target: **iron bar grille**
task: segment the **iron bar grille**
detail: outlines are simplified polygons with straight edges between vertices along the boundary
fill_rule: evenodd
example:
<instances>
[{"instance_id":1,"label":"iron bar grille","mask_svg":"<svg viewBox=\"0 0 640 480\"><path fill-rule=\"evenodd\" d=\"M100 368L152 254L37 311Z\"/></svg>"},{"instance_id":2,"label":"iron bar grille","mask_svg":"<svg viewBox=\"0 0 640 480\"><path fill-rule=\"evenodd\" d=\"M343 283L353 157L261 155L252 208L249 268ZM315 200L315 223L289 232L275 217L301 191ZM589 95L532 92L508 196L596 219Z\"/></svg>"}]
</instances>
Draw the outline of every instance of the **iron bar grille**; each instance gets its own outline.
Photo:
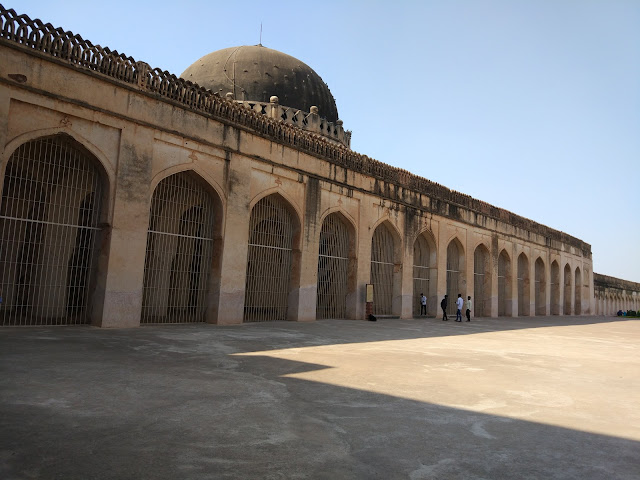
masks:
<instances>
[{"instance_id":1,"label":"iron bar grille","mask_svg":"<svg viewBox=\"0 0 640 480\"><path fill-rule=\"evenodd\" d=\"M150 212L150 219L145 258L142 314L140 323L184 323L205 321L209 278L212 264L214 224L215 220L213 199L194 176L188 172L181 172L166 178L159 183L153 194Z\"/></svg>"},{"instance_id":2,"label":"iron bar grille","mask_svg":"<svg viewBox=\"0 0 640 480\"><path fill-rule=\"evenodd\" d=\"M372 241L371 268L371 282L374 286L374 294L373 313L376 315L388 315L392 313L392 307L394 280L394 241L392 235L384 225L379 225L375 230Z\"/></svg>"},{"instance_id":3,"label":"iron bar grille","mask_svg":"<svg viewBox=\"0 0 640 480\"><path fill-rule=\"evenodd\" d=\"M473 300L474 316L480 317L485 315L485 302L487 301L485 289L485 271L486 253L481 247L477 247L474 253L474 298Z\"/></svg>"},{"instance_id":4,"label":"iron bar grille","mask_svg":"<svg viewBox=\"0 0 640 480\"><path fill-rule=\"evenodd\" d=\"M507 303L509 301L508 276L508 271L510 267L509 259L506 257L504 253L501 253L498 261L498 316L506 316L508 312Z\"/></svg>"},{"instance_id":5,"label":"iron bar grille","mask_svg":"<svg viewBox=\"0 0 640 480\"><path fill-rule=\"evenodd\" d=\"M293 219L284 202L279 196L271 195L260 200L252 209L250 223L244 314L244 322L252 322L286 320L287 313L293 238Z\"/></svg>"},{"instance_id":6,"label":"iron bar grille","mask_svg":"<svg viewBox=\"0 0 640 480\"><path fill-rule=\"evenodd\" d=\"M456 301L459 293L462 293L459 288L460 266L460 252L458 247L455 242L451 242L447 249L447 270L446 275L447 285L446 290L448 297L447 313L455 315L457 310Z\"/></svg>"},{"instance_id":7,"label":"iron bar grille","mask_svg":"<svg viewBox=\"0 0 640 480\"><path fill-rule=\"evenodd\" d=\"M349 234L346 227L336 214L330 214L323 222L320 238L318 266L317 291L317 319L334 318L346 318L346 306L347 284L349 261Z\"/></svg>"},{"instance_id":8,"label":"iron bar grille","mask_svg":"<svg viewBox=\"0 0 640 480\"><path fill-rule=\"evenodd\" d=\"M545 283L544 276L545 274L544 265L540 259L537 259L535 265L535 301L536 315L546 315L546 301Z\"/></svg>"},{"instance_id":9,"label":"iron bar grille","mask_svg":"<svg viewBox=\"0 0 640 480\"><path fill-rule=\"evenodd\" d=\"M100 229L98 228L102 195L102 179L93 159L69 140L60 135L31 141L20 146L9 159L4 177L0 210L0 317L1 325L64 325L88 323L90 319L91 299L95 284L96 247Z\"/></svg>"},{"instance_id":10,"label":"iron bar grille","mask_svg":"<svg viewBox=\"0 0 640 480\"><path fill-rule=\"evenodd\" d=\"M517 280L518 290L518 316L528 315L528 293L527 289L528 271L528 263L526 257L521 254L518 258Z\"/></svg>"},{"instance_id":11,"label":"iron bar grille","mask_svg":"<svg viewBox=\"0 0 640 480\"><path fill-rule=\"evenodd\" d=\"M559 280L559 269L558 264L554 262L551 267L551 282L550 286L551 294L551 315L559 315Z\"/></svg>"},{"instance_id":12,"label":"iron bar grille","mask_svg":"<svg viewBox=\"0 0 640 480\"><path fill-rule=\"evenodd\" d=\"M575 290L574 305L574 314L579 315L581 314L581 288L582 284L580 270L577 268L575 271L575 279L574 286Z\"/></svg>"},{"instance_id":13,"label":"iron bar grille","mask_svg":"<svg viewBox=\"0 0 640 480\"><path fill-rule=\"evenodd\" d=\"M426 240L420 235L414 244L413 271L413 315L416 316L420 315L421 307L421 292L429 299L430 286L429 284L430 278L430 269L429 265L430 257L430 249Z\"/></svg>"},{"instance_id":14,"label":"iron bar grille","mask_svg":"<svg viewBox=\"0 0 640 480\"><path fill-rule=\"evenodd\" d=\"M563 315L571 315L571 271L569 265L567 264L564 270L564 310Z\"/></svg>"}]
</instances>

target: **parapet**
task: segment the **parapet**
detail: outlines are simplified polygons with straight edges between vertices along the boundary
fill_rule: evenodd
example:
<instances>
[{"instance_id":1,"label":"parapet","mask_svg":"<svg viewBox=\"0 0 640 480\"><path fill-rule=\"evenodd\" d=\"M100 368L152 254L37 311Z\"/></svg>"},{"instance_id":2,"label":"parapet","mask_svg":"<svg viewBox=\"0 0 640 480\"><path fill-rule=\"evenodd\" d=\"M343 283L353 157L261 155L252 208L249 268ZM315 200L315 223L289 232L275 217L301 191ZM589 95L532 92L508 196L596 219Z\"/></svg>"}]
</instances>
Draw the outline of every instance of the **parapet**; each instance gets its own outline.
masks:
<instances>
[{"instance_id":1,"label":"parapet","mask_svg":"<svg viewBox=\"0 0 640 480\"><path fill-rule=\"evenodd\" d=\"M277 96L272 96L269 103L250 101L235 101L255 112L297 127L312 133L318 134L335 144L340 144L350 149L351 131L344 130L342 120L338 120L334 123L329 121L325 118L319 116L317 107L312 106L310 112L306 112L279 104L279 100ZM227 99L233 99L233 95L227 94Z\"/></svg>"}]
</instances>

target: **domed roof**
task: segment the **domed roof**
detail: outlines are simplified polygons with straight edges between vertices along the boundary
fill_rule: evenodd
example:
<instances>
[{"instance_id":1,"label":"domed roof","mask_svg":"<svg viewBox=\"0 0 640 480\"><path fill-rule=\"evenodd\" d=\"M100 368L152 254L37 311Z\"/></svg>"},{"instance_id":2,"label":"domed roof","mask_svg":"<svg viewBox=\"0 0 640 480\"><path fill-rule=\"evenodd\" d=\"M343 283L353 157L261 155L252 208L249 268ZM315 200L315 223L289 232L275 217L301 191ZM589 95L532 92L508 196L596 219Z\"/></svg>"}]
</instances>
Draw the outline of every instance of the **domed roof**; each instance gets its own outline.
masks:
<instances>
[{"instance_id":1,"label":"domed roof","mask_svg":"<svg viewBox=\"0 0 640 480\"><path fill-rule=\"evenodd\" d=\"M226 48L215 51L203 57L194 63L181 74L182 78L218 93L223 97L228 92L233 92L236 100L269 102L271 96L277 96L281 105L309 112L311 106L317 106L319 115L334 123L338 118L336 103L328 87L313 69L296 58L275 50L257 45Z\"/></svg>"}]
</instances>

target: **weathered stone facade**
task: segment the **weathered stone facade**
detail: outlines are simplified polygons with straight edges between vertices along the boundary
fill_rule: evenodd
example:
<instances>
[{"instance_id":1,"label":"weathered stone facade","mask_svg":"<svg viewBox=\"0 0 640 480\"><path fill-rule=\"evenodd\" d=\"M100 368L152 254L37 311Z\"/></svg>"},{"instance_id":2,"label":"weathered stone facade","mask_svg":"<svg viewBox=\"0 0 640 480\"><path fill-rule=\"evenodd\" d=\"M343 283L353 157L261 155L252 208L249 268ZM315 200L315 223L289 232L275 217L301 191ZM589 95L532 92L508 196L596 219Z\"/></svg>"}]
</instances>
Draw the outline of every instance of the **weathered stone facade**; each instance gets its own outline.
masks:
<instances>
[{"instance_id":1,"label":"weathered stone facade","mask_svg":"<svg viewBox=\"0 0 640 480\"><path fill-rule=\"evenodd\" d=\"M637 312L640 308L640 284L596 273L594 275L594 284L596 308L596 313L604 315L612 315L621 310L624 311L633 310Z\"/></svg>"},{"instance_id":2,"label":"weathered stone facade","mask_svg":"<svg viewBox=\"0 0 640 480\"><path fill-rule=\"evenodd\" d=\"M298 126L222 97L191 83L47 25L2 10L0 49L0 177L3 181L0 233L4 246L1 312L15 323L29 323L29 310L36 308L36 285L47 284L51 270L65 271L67 280L48 288L37 322L54 323L77 307L80 320L107 327L128 327L150 322L197 320L223 324L237 324L273 312L273 319L311 321L322 315L318 305L326 301L341 318L364 319L366 284L376 284L376 313L408 318L416 313L420 292L428 297L428 314L438 315L440 298L448 291L451 305L458 293L474 298L476 316L596 314L607 309L596 308L590 245L576 238L350 150L342 123L330 124L331 132L317 132L329 125L310 112ZM73 186L78 195L65 194L71 207L53 202L58 187L36 157L29 149L43 149L53 157L60 151L71 152L94 169L100 187L93 190L84 183ZM62 240L49 240L52 225L79 228L78 233L59 234L69 244L57 253L56 261L43 262ZM38 177L47 185L45 206L35 210L34 187L22 187ZM91 206L96 222L79 220ZM65 208L77 208L80 213L63 213ZM70 288L69 278L81 283Z\"/></svg>"}]
</instances>

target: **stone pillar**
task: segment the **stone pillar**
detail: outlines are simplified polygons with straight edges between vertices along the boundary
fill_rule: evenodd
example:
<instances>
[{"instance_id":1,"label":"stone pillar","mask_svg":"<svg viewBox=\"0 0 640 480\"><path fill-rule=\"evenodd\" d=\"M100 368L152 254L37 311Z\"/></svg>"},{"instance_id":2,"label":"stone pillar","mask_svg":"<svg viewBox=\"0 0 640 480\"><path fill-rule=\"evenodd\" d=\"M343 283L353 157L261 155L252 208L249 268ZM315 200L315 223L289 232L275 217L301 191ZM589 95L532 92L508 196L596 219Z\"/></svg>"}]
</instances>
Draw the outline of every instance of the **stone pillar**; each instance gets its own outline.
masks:
<instances>
[{"instance_id":1,"label":"stone pillar","mask_svg":"<svg viewBox=\"0 0 640 480\"><path fill-rule=\"evenodd\" d=\"M371 255L371 245L373 232L370 228L367 221L362 219L358 230L359 240L358 238L357 275L357 282L356 293L354 296L356 318L361 319L365 319L366 295L366 284L370 283L371 279L371 267L370 263Z\"/></svg>"},{"instance_id":2,"label":"stone pillar","mask_svg":"<svg viewBox=\"0 0 640 480\"><path fill-rule=\"evenodd\" d=\"M214 313L214 321L218 324L241 324L243 320L246 278L249 233L250 203L250 181L251 163L249 159L238 155L227 154L229 163L227 207L222 250L222 257L220 261L220 289L217 310L217 317Z\"/></svg>"},{"instance_id":3,"label":"stone pillar","mask_svg":"<svg viewBox=\"0 0 640 480\"><path fill-rule=\"evenodd\" d=\"M152 130L142 127L133 125L122 130L120 146L118 155L119 161L115 192L112 225L110 233L105 240L108 244L100 262L106 262L106 272L104 294L104 300L96 305L94 312L98 325L104 327L134 327L140 324L146 246L151 194L150 187L154 134Z\"/></svg>"}]
</instances>

